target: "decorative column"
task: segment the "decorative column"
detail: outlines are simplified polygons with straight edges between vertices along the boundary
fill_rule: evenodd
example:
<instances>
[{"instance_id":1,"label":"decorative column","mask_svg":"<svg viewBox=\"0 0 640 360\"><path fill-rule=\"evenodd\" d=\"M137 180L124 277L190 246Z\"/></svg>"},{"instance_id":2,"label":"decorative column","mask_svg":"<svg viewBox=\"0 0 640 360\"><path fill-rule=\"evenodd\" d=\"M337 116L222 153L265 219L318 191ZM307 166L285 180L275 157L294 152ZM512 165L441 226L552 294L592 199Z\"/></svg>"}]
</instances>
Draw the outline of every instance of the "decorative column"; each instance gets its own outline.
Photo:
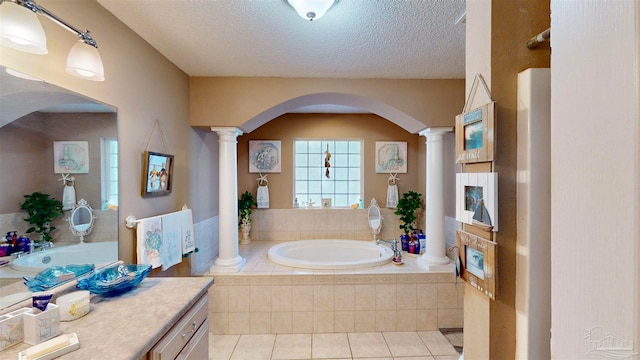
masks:
<instances>
[{"instance_id":1,"label":"decorative column","mask_svg":"<svg viewBox=\"0 0 640 360\"><path fill-rule=\"evenodd\" d=\"M237 215L238 211L237 198L237 136L242 135L242 131L233 127L226 128L211 128L211 130L217 133L219 137L219 254L210 270L212 272L239 272L247 261L239 255L238 238L238 228Z\"/></svg>"},{"instance_id":2,"label":"decorative column","mask_svg":"<svg viewBox=\"0 0 640 360\"><path fill-rule=\"evenodd\" d=\"M451 270L450 260L446 254L445 222L444 209L444 175L443 152L443 135L452 131L453 127L438 127L436 128L427 128L418 134L426 137L426 179L425 214L426 221L425 225L426 245L425 253L421 256L419 260L428 266L430 270L435 271Z\"/></svg>"}]
</instances>

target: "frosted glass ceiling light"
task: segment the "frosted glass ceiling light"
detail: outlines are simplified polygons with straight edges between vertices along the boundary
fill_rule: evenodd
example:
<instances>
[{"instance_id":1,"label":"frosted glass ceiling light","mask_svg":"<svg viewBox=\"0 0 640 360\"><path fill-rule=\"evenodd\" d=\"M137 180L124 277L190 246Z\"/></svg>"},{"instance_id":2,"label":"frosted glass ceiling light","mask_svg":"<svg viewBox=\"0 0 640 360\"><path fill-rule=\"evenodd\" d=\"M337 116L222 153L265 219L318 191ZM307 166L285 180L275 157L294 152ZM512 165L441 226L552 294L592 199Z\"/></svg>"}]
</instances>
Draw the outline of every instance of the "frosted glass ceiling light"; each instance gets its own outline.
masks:
<instances>
[{"instance_id":1,"label":"frosted glass ceiling light","mask_svg":"<svg viewBox=\"0 0 640 360\"><path fill-rule=\"evenodd\" d=\"M79 40L71 49L68 55L67 60L66 70L69 74L90 80L97 81L104 81L104 67L99 53L97 48L91 45L87 44L82 40Z\"/></svg>"},{"instance_id":2,"label":"frosted glass ceiling light","mask_svg":"<svg viewBox=\"0 0 640 360\"><path fill-rule=\"evenodd\" d=\"M79 37L79 42L73 46L68 55L66 71L75 76L94 81L104 81L104 69L96 41L91 36L89 30L81 31L42 6L31 0L0 0L0 32L2 44L27 52L39 54L47 54L46 37L43 29L35 14L41 14ZM41 44L39 52L31 50L31 46L25 47L18 47L10 43ZM37 27L40 34L34 41L31 29Z\"/></svg>"},{"instance_id":3,"label":"frosted glass ceiling light","mask_svg":"<svg viewBox=\"0 0 640 360\"><path fill-rule=\"evenodd\" d=\"M337 0L287 0L288 3L295 9L299 16L306 20L312 21L318 19L324 15L329 8L337 2Z\"/></svg>"},{"instance_id":4,"label":"frosted glass ceiling light","mask_svg":"<svg viewBox=\"0 0 640 360\"><path fill-rule=\"evenodd\" d=\"M47 54L46 36L43 28L34 11L28 8L9 1L3 1L0 5L0 43L5 46L22 51L34 54Z\"/></svg>"}]
</instances>

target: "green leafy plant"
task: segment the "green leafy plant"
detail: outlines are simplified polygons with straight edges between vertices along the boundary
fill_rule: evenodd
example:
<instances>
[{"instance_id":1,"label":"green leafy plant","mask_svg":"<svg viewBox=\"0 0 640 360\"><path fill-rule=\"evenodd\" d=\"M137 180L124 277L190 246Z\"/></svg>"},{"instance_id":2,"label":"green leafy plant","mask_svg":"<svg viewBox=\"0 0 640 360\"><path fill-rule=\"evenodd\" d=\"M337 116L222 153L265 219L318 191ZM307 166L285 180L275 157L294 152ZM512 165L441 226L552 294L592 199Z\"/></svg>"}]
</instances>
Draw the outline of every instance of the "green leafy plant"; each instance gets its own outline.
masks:
<instances>
[{"instance_id":1,"label":"green leafy plant","mask_svg":"<svg viewBox=\"0 0 640 360\"><path fill-rule=\"evenodd\" d=\"M252 207L258 206L253 196L249 191L245 191L240 197L238 201L238 210L239 224L242 224L243 222L250 223L251 221Z\"/></svg>"},{"instance_id":2,"label":"green leafy plant","mask_svg":"<svg viewBox=\"0 0 640 360\"><path fill-rule=\"evenodd\" d=\"M24 219L27 222L32 226L25 232L30 233L37 233L41 235L41 241L51 241L50 233L57 228L51 225L51 223L54 219L63 214L62 206L62 202L50 196L51 195L39 192L35 192L29 195L24 195L26 201L21 205L21 209L27 211L29 217Z\"/></svg>"},{"instance_id":3,"label":"green leafy plant","mask_svg":"<svg viewBox=\"0 0 640 360\"><path fill-rule=\"evenodd\" d=\"M399 228L403 230L405 234L409 234L412 230L416 230L414 226L417 219L416 214L416 210L422 207L421 194L413 191L408 191L403 193L401 198L398 201L394 214L399 215L399 219L404 223L399 225Z\"/></svg>"}]
</instances>

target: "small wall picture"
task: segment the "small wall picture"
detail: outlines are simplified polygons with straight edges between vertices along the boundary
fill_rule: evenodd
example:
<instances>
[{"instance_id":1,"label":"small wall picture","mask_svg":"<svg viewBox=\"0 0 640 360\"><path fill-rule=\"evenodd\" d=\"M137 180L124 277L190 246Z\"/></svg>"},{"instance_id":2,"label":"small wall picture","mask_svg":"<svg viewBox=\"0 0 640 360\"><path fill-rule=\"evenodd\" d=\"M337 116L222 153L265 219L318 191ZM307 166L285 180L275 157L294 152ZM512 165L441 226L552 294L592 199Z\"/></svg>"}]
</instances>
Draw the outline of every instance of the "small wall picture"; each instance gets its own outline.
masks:
<instances>
[{"instance_id":1,"label":"small wall picture","mask_svg":"<svg viewBox=\"0 0 640 360\"><path fill-rule=\"evenodd\" d=\"M497 268L496 249L497 243L457 229L456 234L456 240L462 267L461 277L472 286L476 288L495 301L496 291L496 284Z\"/></svg>"},{"instance_id":2,"label":"small wall picture","mask_svg":"<svg viewBox=\"0 0 640 360\"><path fill-rule=\"evenodd\" d=\"M325 208L331 208L332 206L332 199L330 198L322 198L322 207Z\"/></svg>"},{"instance_id":3,"label":"small wall picture","mask_svg":"<svg viewBox=\"0 0 640 360\"><path fill-rule=\"evenodd\" d=\"M375 163L376 173L407 173L407 142L395 141L386 142L376 141L375 146Z\"/></svg>"},{"instance_id":4,"label":"small wall picture","mask_svg":"<svg viewBox=\"0 0 640 360\"><path fill-rule=\"evenodd\" d=\"M258 141L249 141L249 173L281 173L281 141L277 140L260 140Z\"/></svg>"},{"instance_id":5,"label":"small wall picture","mask_svg":"<svg viewBox=\"0 0 640 360\"><path fill-rule=\"evenodd\" d=\"M72 174L89 174L89 148L88 141L54 141L53 145L54 167L54 173L59 174L65 173Z\"/></svg>"},{"instance_id":6,"label":"small wall picture","mask_svg":"<svg viewBox=\"0 0 640 360\"><path fill-rule=\"evenodd\" d=\"M495 101L467 112L456 116L456 128L455 132L456 144L456 163L470 163L494 161L494 136L495 110Z\"/></svg>"},{"instance_id":7,"label":"small wall picture","mask_svg":"<svg viewBox=\"0 0 640 360\"><path fill-rule=\"evenodd\" d=\"M456 176L456 219L461 222L478 227L483 230L497 232L498 230L497 205L497 173L458 173Z\"/></svg>"},{"instance_id":8,"label":"small wall picture","mask_svg":"<svg viewBox=\"0 0 640 360\"><path fill-rule=\"evenodd\" d=\"M173 166L174 156L150 151L145 151L143 155L143 173L142 196L145 197L167 195L171 193L172 189Z\"/></svg>"}]
</instances>

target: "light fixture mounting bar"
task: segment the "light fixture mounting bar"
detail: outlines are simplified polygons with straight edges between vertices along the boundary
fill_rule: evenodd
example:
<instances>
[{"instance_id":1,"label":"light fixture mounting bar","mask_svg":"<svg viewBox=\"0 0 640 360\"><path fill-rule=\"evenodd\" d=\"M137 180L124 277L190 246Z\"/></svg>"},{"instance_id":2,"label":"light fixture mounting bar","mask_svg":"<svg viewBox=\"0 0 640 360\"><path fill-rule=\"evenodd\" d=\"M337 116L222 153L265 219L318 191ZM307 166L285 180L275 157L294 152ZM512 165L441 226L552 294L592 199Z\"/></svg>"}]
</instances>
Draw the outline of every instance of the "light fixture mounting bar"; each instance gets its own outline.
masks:
<instances>
[{"instance_id":1,"label":"light fixture mounting bar","mask_svg":"<svg viewBox=\"0 0 640 360\"><path fill-rule=\"evenodd\" d=\"M40 13L44 15L61 26L65 28L71 32L77 34L78 36L83 42L96 48L98 48L96 41L91 37L89 29L84 32L75 27L53 13L44 7L31 0L3 0L6 1L12 1L17 4L27 8L32 11L36 13Z\"/></svg>"}]
</instances>

